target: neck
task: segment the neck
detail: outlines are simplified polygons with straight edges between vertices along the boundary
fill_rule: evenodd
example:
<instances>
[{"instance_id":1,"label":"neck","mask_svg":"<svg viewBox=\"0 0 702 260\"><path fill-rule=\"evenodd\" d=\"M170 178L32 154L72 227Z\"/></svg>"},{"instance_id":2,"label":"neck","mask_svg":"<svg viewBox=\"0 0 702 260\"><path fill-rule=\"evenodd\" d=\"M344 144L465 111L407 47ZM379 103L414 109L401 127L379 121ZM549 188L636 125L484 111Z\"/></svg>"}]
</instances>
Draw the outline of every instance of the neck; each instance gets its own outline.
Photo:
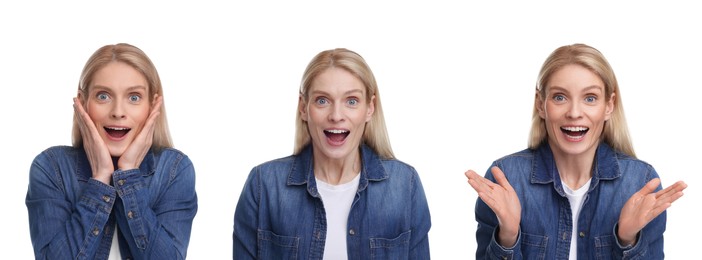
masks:
<instances>
[{"instance_id":1,"label":"neck","mask_svg":"<svg viewBox=\"0 0 702 260\"><path fill-rule=\"evenodd\" d=\"M315 177L329 184L334 185L346 183L354 179L361 169L360 151L357 151L351 155L344 158L337 159L335 158L329 158L323 155L319 155L315 150L314 157L314 173Z\"/></svg>"},{"instance_id":2,"label":"neck","mask_svg":"<svg viewBox=\"0 0 702 260\"><path fill-rule=\"evenodd\" d=\"M592 149L592 151L586 151L585 153L576 155L567 155L559 153L554 153L554 158L559 175L562 183L570 188L574 190L581 188L592 176L592 170L596 149Z\"/></svg>"}]
</instances>

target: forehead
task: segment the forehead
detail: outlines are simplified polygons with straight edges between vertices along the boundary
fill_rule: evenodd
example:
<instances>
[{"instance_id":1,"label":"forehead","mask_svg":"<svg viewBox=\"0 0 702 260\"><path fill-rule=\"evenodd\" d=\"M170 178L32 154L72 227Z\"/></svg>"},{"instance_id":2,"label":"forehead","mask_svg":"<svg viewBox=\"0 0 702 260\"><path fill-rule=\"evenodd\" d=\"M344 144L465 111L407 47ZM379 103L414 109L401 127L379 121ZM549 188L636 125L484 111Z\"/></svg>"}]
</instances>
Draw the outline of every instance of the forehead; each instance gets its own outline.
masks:
<instances>
[{"instance_id":1,"label":"forehead","mask_svg":"<svg viewBox=\"0 0 702 260\"><path fill-rule=\"evenodd\" d=\"M94 73L90 85L92 87L111 88L115 88L119 89L124 88L143 88L148 90L149 86L147 79L141 72L124 62L113 61L108 63Z\"/></svg>"},{"instance_id":2,"label":"forehead","mask_svg":"<svg viewBox=\"0 0 702 260\"><path fill-rule=\"evenodd\" d=\"M310 85L310 92L340 92L359 91L365 94L366 88L362 81L355 75L345 69L333 67L335 68L330 68L323 71L313 79Z\"/></svg>"},{"instance_id":3,"label":"forehead","mask_svg":"<svg viewBox=\"0 0 702 260\"><path fill-rule=\"evenodd\" d=\"M558 69L551 75L546 86L547 90L551 88L555 88L571 90L590 89L597 89L604 90L605 85L599 75L586 67L576 64L569 64Z\"/></svg>"}]
</instances>

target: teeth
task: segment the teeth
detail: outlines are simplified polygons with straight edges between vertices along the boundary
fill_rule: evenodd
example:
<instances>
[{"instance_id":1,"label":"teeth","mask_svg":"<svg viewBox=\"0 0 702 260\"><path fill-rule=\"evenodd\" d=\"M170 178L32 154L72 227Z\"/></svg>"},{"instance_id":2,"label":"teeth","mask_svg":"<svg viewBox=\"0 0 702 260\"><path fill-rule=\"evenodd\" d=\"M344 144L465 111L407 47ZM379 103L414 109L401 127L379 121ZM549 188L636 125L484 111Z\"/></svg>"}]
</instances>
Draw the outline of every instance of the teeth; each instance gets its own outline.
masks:
<instances>
[{"instance_id":1,"label":"teeth","mask_svg":"<svg viewBox=\"0 0 702 260\"><path fill-rule=\"evenodd\" d=\"M576 132L589 130L588 129L587 127L563 127L564 130Z\"/></svg>"},{"instance_id":2,"label":"teeth","mask_svg":"<svg viewBox=\"0 0 702 260\"><path fill-rule=\"evenodd\" d=\"M340 134L348 132L349 131L343 130L336 129L332 130L325 130L325 131L335 134Z\"/></svg>"},{"instance_id":3,"label":"teeth","mask_svg":"<svg viewBox=\"0 0 702 260\"><path fill-rule=\"evenodd\" d=\"M105 127L109 129L118 131L125 130L129 129L129 128L113 127Z\"/></svg>"}]
</instances>

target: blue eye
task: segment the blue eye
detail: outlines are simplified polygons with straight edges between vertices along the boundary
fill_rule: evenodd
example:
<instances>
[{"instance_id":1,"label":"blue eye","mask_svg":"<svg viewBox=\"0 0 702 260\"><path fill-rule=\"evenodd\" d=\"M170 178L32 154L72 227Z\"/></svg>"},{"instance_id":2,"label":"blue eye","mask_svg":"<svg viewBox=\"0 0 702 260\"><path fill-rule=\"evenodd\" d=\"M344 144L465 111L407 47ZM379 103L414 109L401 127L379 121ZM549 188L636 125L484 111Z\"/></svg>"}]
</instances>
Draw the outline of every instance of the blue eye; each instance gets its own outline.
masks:
<instances>
[{"instance_id":1,"label":"blue eye","mask_svg":"<svg viewBox=\"0 0 702 260\"><path fill-rule=\"evenodd\" d=\"M565 96L561 95L555 95L553 98L554 101L560 102L565 101Z\"/></svg>"},{"instance_id":2,"label":"blue eye","mask_svg":"<svg viewBox=\"0 0 702 260\"><path fill-rule=\"evenodd\" d=\"M585 101L589 103L592 103L596 101L598 99L594 96L589 96L585 98Z\"/></svg>"},{"instance_id":3,"label":"blue eye","mask_svg":"<svg viewBox=\"0 0 702 260\"><path fill-rule=\"evenodd\" d=\"M358 104L360 102L356 99L355 98L347 100L347 104L354 106Z\"/></svg>"},{"instance_id":4,"label":"blue eye","mask_svg":"<svg viewBox=\"0 0 702 260\"><path fill-rule=\"evenodd\" d=\"M97 100L104 101L109 99L109 95L103 92L101 92L96 95Z\"/></svg>"},{"instance_id":5,"label":"blue eye","mask_svg":"<svg viewBox=\"0 0 702 260\"><path fill-rule=\"evenodd\" d=\"M130 101L133 102L139 102L141 100L141 96L137 95L130 95L129 98Z\"/></svg>"},{"instance_id":6,"label":"blue eye","mask_svg":"<svg viewBox=\"0 0 702 260\"><path fill-rule=\"evenodd\" d=\"M316 103L319 105L325 105L329 103L329 101L325 98L320 97L316 99L315 102Z\"/></svg>"}]
</instances>

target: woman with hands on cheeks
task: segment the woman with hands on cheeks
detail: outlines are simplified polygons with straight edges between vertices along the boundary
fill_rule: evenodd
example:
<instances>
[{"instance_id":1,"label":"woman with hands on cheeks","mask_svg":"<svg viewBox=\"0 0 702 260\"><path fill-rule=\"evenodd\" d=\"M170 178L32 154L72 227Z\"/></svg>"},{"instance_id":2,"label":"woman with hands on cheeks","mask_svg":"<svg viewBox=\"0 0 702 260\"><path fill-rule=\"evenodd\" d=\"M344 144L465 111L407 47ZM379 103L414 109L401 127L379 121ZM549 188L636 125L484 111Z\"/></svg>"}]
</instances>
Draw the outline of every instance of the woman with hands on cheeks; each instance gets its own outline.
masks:
<instances>
[{"instance_id":1,"label":"woman with hands on cheeks","mask_svg":"<svg viewBox=\"0 0 702 260\"><path fill-rule=\"evenodd\" d=\"M331 49L317 54L308 65L301 82L296 123L296 137L293 155L260 164L251 170L236 207L233 232L233 259L429 259L428 233L431 224L428 206L419 176L413 167L394 158L385 125L377 83L369 67L361 56L347 49Z\"/></svg>"},{"instance_id":2,"label":"woman with hands on cheeks","mask_svg":"<svg viewBox=\"0 0 702 260\"><path fill-rule=\"evenodd\" d=\"M73 146L56 146L46 149L35 158L30 169L30 179L26 199L33 247L36 259L185 259L193 220L197 210L197 198L195 190L195 174L193 165L186 155L173 148L166 119L162 87L156 68L144 52L133 45L123 44L107 45L97 50L86 63L80 78L77 96L74 100Z\"/></svg>"},{"instance_id":3,"label":"woman with hands on cheeks","mask_svg":"<svg viewBox=\"0 0 702 260\"><path fill-rule=\"evenodd\" d=\"M651 165L635 157L623 111L622 96L613 71L603 55L596 49L582 43L558 47L545 61L539 74L536 89L529 148L496 160L483 178L471 169L465 173L469 184L479 195L475 210L478 227L476 236L478 244L476 259L664 259L663 236L666 225L666 209L681 196L687 185L681 180L663 190L657 173Z\"/></svg>"}]
</instances>

